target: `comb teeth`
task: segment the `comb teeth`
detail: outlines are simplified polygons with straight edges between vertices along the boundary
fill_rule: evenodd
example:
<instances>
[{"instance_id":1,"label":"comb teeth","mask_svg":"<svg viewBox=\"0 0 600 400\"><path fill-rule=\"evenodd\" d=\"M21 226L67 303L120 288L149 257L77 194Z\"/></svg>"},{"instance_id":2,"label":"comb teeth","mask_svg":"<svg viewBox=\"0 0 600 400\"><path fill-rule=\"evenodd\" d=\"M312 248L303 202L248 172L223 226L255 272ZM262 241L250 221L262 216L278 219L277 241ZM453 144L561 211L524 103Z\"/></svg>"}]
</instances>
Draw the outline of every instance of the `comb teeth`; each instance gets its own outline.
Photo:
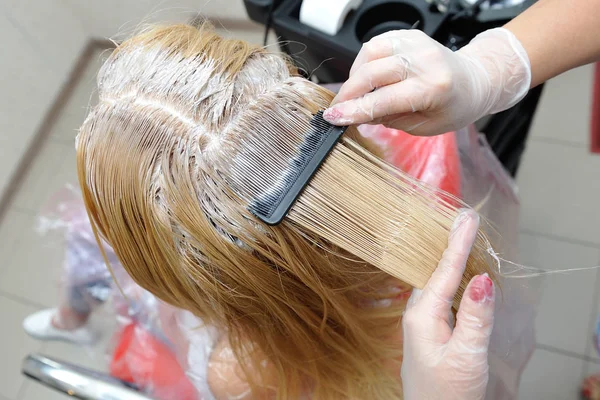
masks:
<instances>
[{"instance_id":1,"label":"comb teeth","mask_svg":"<svg viewBox=\"0 0 600 400\"><path fill-rule=\"evenodd\" d=\"M324 132L328 131L333 128L339 128L336 126L332 125L323 118L323 111L321 110L314 115L310 122L311 127L315 130L319 132Z\"/></svg>"},{"instance_id":2,"label":"comb teeth","mask_svg":"<svg viewBox=\"0 0 600 400\"><path fill-rule=\"evenodd\" d=\"M318 111L310 121L309 132L304 136L304 141L298 149L297 156L290 160L289 166L286 170L281 172L283 184L280 189L265 195L253 202L249 207L250 211L263 222L269 225L278 225L282 221L316 172L344 133L348 127L340 127L332 125L323 119L323 111Z\"/></svg>"}]
</instances>

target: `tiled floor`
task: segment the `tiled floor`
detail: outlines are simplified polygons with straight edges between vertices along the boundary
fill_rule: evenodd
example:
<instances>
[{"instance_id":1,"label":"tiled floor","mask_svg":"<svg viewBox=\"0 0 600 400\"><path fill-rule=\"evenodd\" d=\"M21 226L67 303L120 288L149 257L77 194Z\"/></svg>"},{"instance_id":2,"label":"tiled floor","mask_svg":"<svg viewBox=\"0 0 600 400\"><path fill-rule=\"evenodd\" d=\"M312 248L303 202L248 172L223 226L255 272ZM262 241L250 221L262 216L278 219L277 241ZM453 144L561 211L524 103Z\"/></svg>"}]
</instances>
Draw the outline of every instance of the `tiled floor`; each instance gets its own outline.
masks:
<instances>
[{"instance_id":1,"label":"tiled floor","mask_svg":"<svg viewBox=\"0 0 600 400\"><path fill-rule=\"evenodd\" d=\"M591 82L591 67L584 67L563 75L548 84L536 119L518 179L522 198L521 245L522 259L525 264L556 270L597 265L600 261L600 215L595 206L600 199L600 156L591 155L587 149ZM62 343L41 343L26 336L21 327L22 318L37 309L55 305L58 297L57 284L63 254L59 243L37 234L34 230L38 212L52 194L67 182L75 182L74 145L75 131L84 118L87 104L96 100L93 94L94 76L102 58L99 53L80 82L21 186L8 213L0 223L0 317L3 325L0 343L0 400L18 400L61 399L66 398L22 377L19 370L21 361L27 353L39 351L84 365L104 369L105 361L101 354ZM582 272L550 275L547 279L537 322L539 346L522 378L521 399L568 400L578 398L578 384L587 373L600 372L600 360L592 346L592 329L599 311L599 277L596 269ZM252 34L251 41L260 40L261 32Z\"/></svg>"},{"instance_id":2,"label":"tiled floor","mask_svg":"<svg viewBox=\"0 0 600 400\"><path fill-rule=\"evenodd\" d=\"M59 298L58 286L64 250L58 237L38 235L36 228L40 211L48 202L50 196L67 183L76 183L74 140L76 131L85 116L100 58L100 52L81 79L64 110L52 130L50 137L35 159L26 177L20 186L10 209L0 224L0 257L3 261L0 271L0 314L3 326L2 338L11 338L0 342L0 400L50 400L67 398L21 376L20 369L22 360L28 353L38 352L104 371L106 364L102 346L106 346L107 334L97 348L81 348L58 342L41 343L26 336L21 326L23 318L36 310L56 305ZM93 322L99 327L105 322L102 313Z\"/></svg>"},{"instance_id":3,"label":"tiled floor","mask_svg":"<svg viewBox=\"0 0 600 400\"><path fill-rule=\"evenodd\" d=\"M558 77L547 84L533 127L518 179L522 203L521 218L520 247L523 263L551 270L591 267L600 264L600 214L595 206L600 198L600 182L596 174L600 169L600 156L588 152L591 90L593 79L591 66L584 66ZM585 271L547 275L536 325L539 345L523 377L520 394L522 399L577 399L580 380L589 373L600 372L600 361L593 346L593 331L598 315L600 276L596 269Z\"/></svg>"}]
</instances>

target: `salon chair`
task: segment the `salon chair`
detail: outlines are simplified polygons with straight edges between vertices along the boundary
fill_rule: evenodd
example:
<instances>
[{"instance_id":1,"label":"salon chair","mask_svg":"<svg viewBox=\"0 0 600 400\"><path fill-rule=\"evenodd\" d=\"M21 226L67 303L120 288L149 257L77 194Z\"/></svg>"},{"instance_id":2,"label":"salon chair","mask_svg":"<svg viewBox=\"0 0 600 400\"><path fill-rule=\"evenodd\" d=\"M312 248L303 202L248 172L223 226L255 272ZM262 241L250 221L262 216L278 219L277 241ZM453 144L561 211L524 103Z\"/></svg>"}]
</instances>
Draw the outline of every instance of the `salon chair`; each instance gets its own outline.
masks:
<instances>
[{"instance_id":1,"label":"salon chair","mask_svg":"<svg viewBox=\"0 0 600 400\"><path fill-rule=\"evenodd\" d=\"M536 0L372 0L354 1L361 4L346 15L338 32L330 35L301 22L300 14L303 0L244 0L248 15L254 21L264 25L267 31L271 29L275 31L281 50L290 55L306 76L321 83L338 83L346 80L351 66L363 43L380 34L390 30L419 29L452 50L456 50L465 45L479 33L491 28L500 27L530 6ZM510 109L479 121L476 125L486 136L489 143L498 158L512 176L516 175L531 123L544 86L540 85L529 92L523 100Z\"/></svg>"}]
</instances>

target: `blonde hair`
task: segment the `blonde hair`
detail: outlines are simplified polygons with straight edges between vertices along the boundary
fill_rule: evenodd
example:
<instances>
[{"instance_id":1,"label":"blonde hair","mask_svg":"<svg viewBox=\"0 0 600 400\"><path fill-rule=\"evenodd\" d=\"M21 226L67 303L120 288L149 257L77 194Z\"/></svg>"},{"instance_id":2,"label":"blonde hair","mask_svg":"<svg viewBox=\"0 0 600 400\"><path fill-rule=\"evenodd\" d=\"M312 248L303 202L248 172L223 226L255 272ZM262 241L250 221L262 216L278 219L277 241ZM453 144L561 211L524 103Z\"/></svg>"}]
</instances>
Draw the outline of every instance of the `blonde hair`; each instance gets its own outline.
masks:
<instances>
[{"instance_id":1,"label":"blonde hair","mask_svg":"<svg viewBox=\"0 0 600 400\"><path fill-rule=\"evenodd\" d=\"M239 40L222 39L207 26L177 25L151 28L117 46L98 76L99 102L81 128L77 143L78 172L86 206L94 229L111 244L126 270L138 284L170 304L192 311L201 320L222 328L255 394L268 383L262 362L265 358L277 382L271 393L279 399L297 399L307 392L317 399L388 399L401 397L399 370L402 346L397 339L404 302L396 301L398 279L421 288L434 270L446 246L448 233L461 202L407 176L375 157L353 127L349 129L280 226L263 226L247 209L253 198L280 184L278 176L287 166L313 114L330 103L334 94L301 77L285 58ZM481 233L468 263L461 291L476 273L491 272L487 241ZM377 299L391 303L386 307L372 307Z\"/></svg>"}]
</instances>

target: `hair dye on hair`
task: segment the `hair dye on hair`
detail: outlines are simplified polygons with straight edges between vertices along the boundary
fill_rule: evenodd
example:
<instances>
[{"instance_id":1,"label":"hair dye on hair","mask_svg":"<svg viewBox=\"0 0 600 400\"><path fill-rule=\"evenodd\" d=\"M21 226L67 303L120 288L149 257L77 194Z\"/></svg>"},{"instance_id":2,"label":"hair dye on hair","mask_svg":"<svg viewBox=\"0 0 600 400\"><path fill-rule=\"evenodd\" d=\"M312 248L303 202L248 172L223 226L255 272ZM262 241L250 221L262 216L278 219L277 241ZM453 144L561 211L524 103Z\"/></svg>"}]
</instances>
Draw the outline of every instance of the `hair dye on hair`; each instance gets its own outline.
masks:
<instances>
[{"instance_id":1,"label":"hair dye on hair","mask_svg":"<svg viewBox=\"0 0 600 400\"><path fill-rule=\"evenodd\" d=\"M398 285L424 286L446 247L449 230L462 204L458 199L427 186L381 160L370 151L371 145L350 127L297 200L282 224L273 227L262 223L248 210L254 200L271 194L285 184L285 173L299 153L315 113L329 106L334 94L302 77L285 58L239 40L221 38L208 26L175 25L149 28L119 45L104 65L98 77L99 102L82 125L77 142L78 173L85 203L96 233L110 243L127 272L140 285L171 305L187 309L224 334L256 398L297 399L308 393L315 399L388 399L402 397L399 373L402 347L397 333L405 301L396 301ZM455 306L470 279L478 273L493 273L488 239L480 232L468 263ZM372 307L379 301L388 302L388 307Z\"/></svg>"}]
</instances>

